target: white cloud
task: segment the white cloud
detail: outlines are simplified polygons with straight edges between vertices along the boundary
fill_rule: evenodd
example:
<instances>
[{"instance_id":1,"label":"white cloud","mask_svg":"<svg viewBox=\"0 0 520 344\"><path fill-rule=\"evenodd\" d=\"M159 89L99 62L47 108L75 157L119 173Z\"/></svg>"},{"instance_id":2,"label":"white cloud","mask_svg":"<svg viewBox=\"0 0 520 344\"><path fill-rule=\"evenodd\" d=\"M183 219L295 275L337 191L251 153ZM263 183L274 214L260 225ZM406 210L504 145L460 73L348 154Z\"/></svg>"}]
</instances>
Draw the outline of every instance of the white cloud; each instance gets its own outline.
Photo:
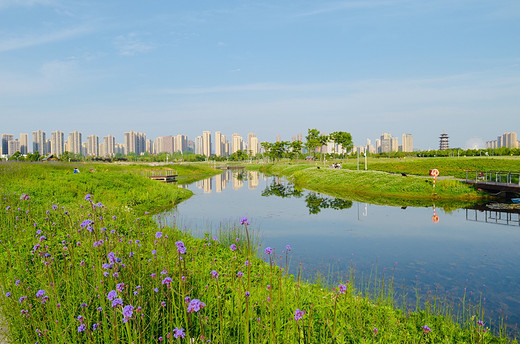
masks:
<instances>
[{"instance_id":1,"label":"white cloud","mask_svg":"<svg viewBox=\"0 0 520 344\"><path fill-rule=\"evenodd\" d=\"M141 38L139 38L137 34L133 33L129 33L129 34L116 37L115 44L121 55L132 56L141 53L145 53L153 49L153 45L145 43Z\"/></svg>"},{"instance_id":2,"label":"white cloud","mask_svg":"<svg viewBox=\"0 0 520 344\"><path fill-rule=\"evenodd\" d=\"M69 39L86 34L92 31L92 29L85 27L76 27L48 33L35 35L27 35L0 39L0 52L10 51L32 47Z\"/></svg>"}]
</instances>

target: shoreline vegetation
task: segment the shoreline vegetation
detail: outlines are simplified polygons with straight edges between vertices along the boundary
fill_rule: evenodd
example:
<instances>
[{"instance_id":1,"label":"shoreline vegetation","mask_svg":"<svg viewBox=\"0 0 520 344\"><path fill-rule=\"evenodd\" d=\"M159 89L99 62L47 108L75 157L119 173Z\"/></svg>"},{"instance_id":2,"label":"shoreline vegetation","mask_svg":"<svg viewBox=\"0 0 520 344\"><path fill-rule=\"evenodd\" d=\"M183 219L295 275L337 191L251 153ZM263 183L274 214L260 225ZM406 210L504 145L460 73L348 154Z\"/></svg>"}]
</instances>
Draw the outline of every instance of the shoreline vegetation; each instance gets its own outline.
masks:
<instances>
[{"instance_id":1,"label":"shoreline vegetation","mask_svg":"<svg viewBox=\"0 0 520 344\"><path fill-rule=\"evenodd\" d=\"M492 199L486 193L476 190L471 186L452 178L443 178L437 179L434 187L433 177L410 174L414 169L401 169L406 176L396 172L376 170L358 170L325 168L304 163L294 164L275 163L277 164L247 165L247 169L256 170L267 174L286 177L297 187L326 194L338 198L381 205L426 207L434 205L448 210L458 208L469 207L477 203Z\"/></svg>"},{"instance_id":2,"label":"shoreline vegetation","mask_svg":"<svg viewBox=\"0 0 520 344\"><path fill-rule=\"evenodd\" d=\"M237 223L215 236L209 232L202 238L196 238L183 229L163 227L153 215L154 211L187 198L190 194L174 185L150 181L139 173L142 165L117 166L111 165L0 163L1 218L0 222L0 308L9 328L5 335L10 343L354 343L518 343L515 339L507 338L507 323L493 324L487 321L482 303L473 304L463 303L461 310L434 297L418 300L416 308L405 305L400 309L394 305L394 287L392 275L374 276L369 282L371 292L367 294L361 286L368 282L358 279L354 266L341 283L333 287L307 282L287 273L292 251L289 243L283 248L264 247L262 256L258 256L259 245L248 220L237 214ZM216 174L215 170L199 165L171 166L179 174L196 178ZM72 174L74 166L82 169L80 174Z\"/></svg>"}]
</instances>

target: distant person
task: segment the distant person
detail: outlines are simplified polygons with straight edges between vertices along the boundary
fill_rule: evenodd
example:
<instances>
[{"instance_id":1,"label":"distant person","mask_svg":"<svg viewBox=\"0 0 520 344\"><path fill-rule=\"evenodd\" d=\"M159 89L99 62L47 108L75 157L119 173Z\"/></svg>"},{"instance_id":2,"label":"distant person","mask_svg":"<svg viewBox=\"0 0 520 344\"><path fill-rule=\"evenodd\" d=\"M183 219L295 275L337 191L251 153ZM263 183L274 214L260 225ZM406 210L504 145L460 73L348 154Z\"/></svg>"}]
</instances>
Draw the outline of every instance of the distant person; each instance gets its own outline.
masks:
<instances>
[{"instance_id":1,"label":"distant person","mask_svg":"<svg viewBox=\"0 0 520 344\"><path fill-rule=\"evenodd\" d=\"M74 172L72 173L76 173L74 174L79 173L80 173L79 169L78 168L74 168Z\"/></svg>"}]
</instances>

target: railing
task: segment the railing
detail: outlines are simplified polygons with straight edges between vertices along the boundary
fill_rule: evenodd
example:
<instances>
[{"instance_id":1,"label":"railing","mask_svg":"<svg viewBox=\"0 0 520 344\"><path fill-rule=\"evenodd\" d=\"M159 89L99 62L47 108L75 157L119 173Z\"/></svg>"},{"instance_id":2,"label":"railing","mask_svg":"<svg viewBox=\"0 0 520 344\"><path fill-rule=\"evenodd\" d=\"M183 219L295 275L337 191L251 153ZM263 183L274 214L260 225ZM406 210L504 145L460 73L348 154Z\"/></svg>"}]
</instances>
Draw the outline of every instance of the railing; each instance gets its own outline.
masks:
<instances>
[{"instance_id":1,"label":"railing","mask_svg":"<svg viewBox=\"0 0 520 344\"><path fill-rule=\"evenodd\" d=\"M466 171L466 182L474 180L476 182L491 182L512 184L516 184L520 185L520 172L506 171ZM470 179L474 177L474 179Z\"/></svg>"},{"instance_id":2,"label":"railing","mask_svg":"<svg viewBox=\"0 0 520 344\"><path fill-rule=\"evenodd\" d=\"M482 222L494 224L514 226L520 226L520 214L516 213L511 213L503 212L496 210L488 210L482 211L480 210L466 209L466 221Z\"/></svg>"},{"instance_id":3,"label":"railing","mask_svg":"<svg viewBox=\"0 0 520 344\"><path fill-rule=\"evenodd\" d=\"M177 171L175 170L154 170L150 171L141 171L141 174L148 177L156 177L171 176L175 176L177 175Z\"/></svg>"}]
</instances>

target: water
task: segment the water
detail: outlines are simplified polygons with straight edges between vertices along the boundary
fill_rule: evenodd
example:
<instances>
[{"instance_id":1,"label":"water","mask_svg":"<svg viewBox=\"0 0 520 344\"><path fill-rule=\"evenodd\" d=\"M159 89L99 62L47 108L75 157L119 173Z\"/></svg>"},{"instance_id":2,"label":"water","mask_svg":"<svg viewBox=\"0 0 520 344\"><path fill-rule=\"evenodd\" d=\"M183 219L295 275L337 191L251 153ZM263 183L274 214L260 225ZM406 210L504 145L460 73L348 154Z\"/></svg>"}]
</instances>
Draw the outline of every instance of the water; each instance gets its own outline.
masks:
<instances>
[{"instance_id":1,"label":"water","mask_svg":"<svg viewBox=\"0 0 520 344\"><path fill-rule=\"evenodd\" d=\"M277 177L266 177L257 172L226 172L220 175L185 186L195 193L193 197L161 215L162 221L173 222L200 231L216 229L222 224L238 223L241 217L247 217L259 234L262 245L273 247L279 256L289 243L292 248L291 272L296 274L301 261L306 278L312 278L319 274L333 284L346 279L351 266L356 266L356 276L385 272L387 277L395 267L396 289L406 286L408 300L415 301L414 289L417 285L423 294L431 292L457 302L464 294L465 287L473 305L484 297L486 316L496 322L507 315L509 327L520 321L520 215L484 211L459 209L449 213L433 208L403 208L339 200L312 192L294 190L291 184ZM434 222L434 215L438 215L438 222Z\"/></svg>"}]
</instances>

